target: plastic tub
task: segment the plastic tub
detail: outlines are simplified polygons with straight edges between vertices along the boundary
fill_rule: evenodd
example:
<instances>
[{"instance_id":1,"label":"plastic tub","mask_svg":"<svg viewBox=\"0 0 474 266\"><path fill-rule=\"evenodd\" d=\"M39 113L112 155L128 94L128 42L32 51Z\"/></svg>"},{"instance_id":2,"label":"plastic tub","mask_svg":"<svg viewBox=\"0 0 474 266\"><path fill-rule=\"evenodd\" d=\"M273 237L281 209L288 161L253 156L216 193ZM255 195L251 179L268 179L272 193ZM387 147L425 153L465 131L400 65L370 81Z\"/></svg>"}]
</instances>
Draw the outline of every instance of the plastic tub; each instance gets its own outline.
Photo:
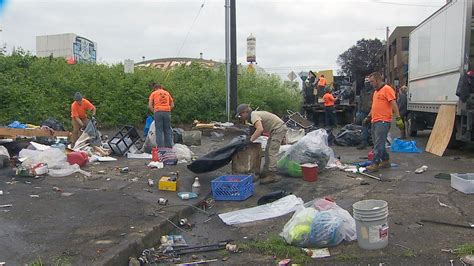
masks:
<instances>
[{"instance_id":1,"label":"plastic tub","mask_svg":"<svg viewBox=\"0 0 474 266\"><path fill-rule=\"evenodd\" d=\"M451 187L457 190L466 194L474 194L474 173L466 173L464 174L454 173L452 174L451 175Z\"/></svg>"},{"instance_id":2,"label":"plastic tub","mask_svg":"<svg viewBox=\"0 0 474 266\"><path fill-rule=\"evenodd\" d=\"M388 245L388 229L389 229L387 220L388 214L388 205L386 201L380 200L363 200L353 204L353 216L356 222L356 228L358 244L361 248L369 250L381 249Z\"/></svg>"}]
</instances>

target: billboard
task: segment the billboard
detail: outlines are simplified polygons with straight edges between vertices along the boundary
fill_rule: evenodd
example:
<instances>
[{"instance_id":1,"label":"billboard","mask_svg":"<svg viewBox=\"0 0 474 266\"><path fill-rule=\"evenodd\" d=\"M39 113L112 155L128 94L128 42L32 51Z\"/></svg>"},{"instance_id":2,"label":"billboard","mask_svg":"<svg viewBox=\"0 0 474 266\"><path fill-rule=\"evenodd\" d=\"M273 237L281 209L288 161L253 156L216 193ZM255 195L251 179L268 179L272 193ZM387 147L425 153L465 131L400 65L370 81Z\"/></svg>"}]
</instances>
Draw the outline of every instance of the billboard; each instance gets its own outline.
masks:
<instances>
[{"instance_id":1,"label":"billboard","mask_svg":"<svg viewBox=\"0 0 474 266\"><path fill-rule=\"evenodd\" d=\"M73 44L73 55L76 62L80 62L95 63L96 61L96 51L97 51L95 43L83 37L77 36L76 37Z\"/></svg>"}]
</instances>

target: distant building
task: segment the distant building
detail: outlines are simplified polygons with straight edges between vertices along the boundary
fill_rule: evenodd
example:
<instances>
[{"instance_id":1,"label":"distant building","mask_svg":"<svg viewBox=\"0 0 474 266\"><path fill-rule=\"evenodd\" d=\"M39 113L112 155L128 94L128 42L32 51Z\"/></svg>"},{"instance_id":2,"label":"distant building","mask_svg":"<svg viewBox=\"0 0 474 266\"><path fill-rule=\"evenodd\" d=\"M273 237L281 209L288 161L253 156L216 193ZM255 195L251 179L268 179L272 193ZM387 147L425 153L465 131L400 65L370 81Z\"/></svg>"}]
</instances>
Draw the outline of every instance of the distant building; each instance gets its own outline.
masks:
<instances>
[{"instance_id":1,"label":"distant building","mask_svg":"<svg viewBox=\"0 0 474 266\"><path fill-rule=\"evenodd\" d=\"M403 26L399 27L396 27L392 33L389 38L389 54L388 67L386 66L388 82L389 83L395 86L402 86L408 84L408 72L409 68L408 64L409 48L409 35L411 31L416 27L413 26Z\"/></svg>"},{"instance_id":2,"label":"distant building","mask_svg":"<svg viewBox=\"0 0 474 266\"><path fill-rule=\"evenodd\" d=\"M97 43L94 42L86 38L77 35L73 33L64 33L66 34L61 34L38 36L36 38L36 55L39 57L46 57L51 56L55 57L74 58L74 62L82 62L95 63L97 59Z\"/></svg>"},{"instance_id":3,"label":"distant building","mask_svg":"<svg viewBox=\"0 0 474 266\"><path fill-rule=\"evenodd\" d=\"M211 60L207 60L200 58L183 58L177 57L179 58L166 58L156 59L139 62L134 65L137 67L150 67L160 69L165 69L170 68L175 66L184 65L188 66L192 64L193 62L196 63L200 64L206 67L213 68L218 67L223 64L222 63Z\"/></svg>"}]
</instances>

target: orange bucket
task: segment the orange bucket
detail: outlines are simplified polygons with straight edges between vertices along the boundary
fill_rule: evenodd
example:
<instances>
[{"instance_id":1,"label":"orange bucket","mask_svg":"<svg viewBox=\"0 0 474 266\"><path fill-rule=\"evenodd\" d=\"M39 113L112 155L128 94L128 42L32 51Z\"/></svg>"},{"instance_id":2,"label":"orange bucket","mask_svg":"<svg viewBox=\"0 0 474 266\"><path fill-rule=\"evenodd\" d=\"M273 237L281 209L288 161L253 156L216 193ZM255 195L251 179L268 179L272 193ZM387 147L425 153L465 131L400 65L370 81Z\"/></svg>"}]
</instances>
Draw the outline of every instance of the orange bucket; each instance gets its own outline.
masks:
<instances>
[{"instance_id":1,"label":"orange bucket","mask_svg":"<svg viewBox=\"0 0 474 266\"><path fill-rule=\"evenodd\" d=\"M318 177L318 165L316 164L307 163L301 165L303 175L303 179L308 182L312 182L317 181Z\"/></svg>"}]
</instances>

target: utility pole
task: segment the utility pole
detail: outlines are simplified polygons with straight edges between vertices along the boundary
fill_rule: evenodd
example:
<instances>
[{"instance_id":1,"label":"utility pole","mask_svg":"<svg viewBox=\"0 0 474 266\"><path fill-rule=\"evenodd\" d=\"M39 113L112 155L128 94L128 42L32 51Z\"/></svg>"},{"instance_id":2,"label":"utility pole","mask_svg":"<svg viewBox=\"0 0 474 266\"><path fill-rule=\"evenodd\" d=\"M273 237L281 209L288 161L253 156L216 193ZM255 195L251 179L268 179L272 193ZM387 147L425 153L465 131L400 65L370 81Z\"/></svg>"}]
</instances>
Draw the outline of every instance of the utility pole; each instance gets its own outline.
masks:
<instances>
[{"instance_id":1,"label":"utility pole","mask_svg":"<svg viewBox=\"0 0 474 266\"><path fill-rule=\"evenodd\" d=\"M237 80L236 47L236 19L235 0L226 0L225 5L225 28L226 50L226 106L227 120L230 121L231 112L236 109L237 105Z\"/></svg>"},{"instance_id":2,"label":"utility pole","mask_svg":"<svg viewBox=\"0 0 474 266\"><path fill-rule=\"evenodd\" d=\"M388 83L390 83L390 78L389 80L390 73L389 75L390 67L389 49L389 30L390 32L388 25L386 28L386 66L385 81Z\"/></svg>"},{"instance_id":3,"label":"utility pole","mask_svg":"<svg viewBox=\"0 0 474 266\"><path fill-rule=\"evenodd\" d=\"M226 68L226 108L227 120L229 123L230 119L230 82L231 65L230 52L230 0L226 0L225 3L225 50L226 58L225 62Z\"/></svg>"},{"instance_id":4,"label":"utility pole","mask_svg":"<svg viewBox=\"0 0 474 266\"><path fill-rule=\"evenodd\" d=\"M230 104L231 110L235 111L237 107L238 98L237 93L237 58L236 35L236 0L230 0L230 45L231 68L230 77Z\"/></svg>"}]
</instances>

